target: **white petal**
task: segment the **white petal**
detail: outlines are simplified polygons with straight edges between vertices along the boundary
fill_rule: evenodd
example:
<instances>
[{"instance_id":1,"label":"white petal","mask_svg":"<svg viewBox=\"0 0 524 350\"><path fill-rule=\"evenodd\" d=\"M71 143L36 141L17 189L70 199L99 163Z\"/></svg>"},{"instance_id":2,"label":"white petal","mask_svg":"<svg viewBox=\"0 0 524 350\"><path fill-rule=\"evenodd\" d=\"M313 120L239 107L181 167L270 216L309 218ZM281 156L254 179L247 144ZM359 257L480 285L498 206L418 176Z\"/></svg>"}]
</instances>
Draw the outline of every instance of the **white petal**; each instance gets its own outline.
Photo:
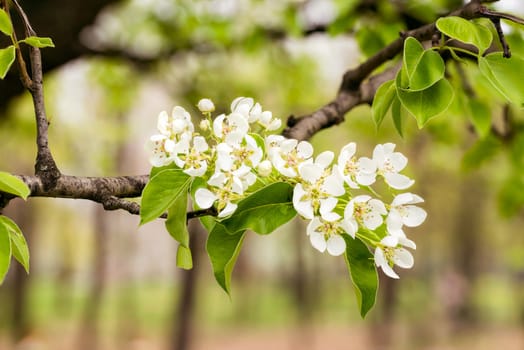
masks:
<instances>
[{"instance_id":1,"label":"white petal","mask_svg":"<svg viewBox=\"0 0 524 350\"><path fill-rule=\"evenodd\" d=\"M357 163L358 164L359 172L365 173L368 174L372 174L376 173L377 167L376 162L372 159L365 157L360 157Z\"/></svg>"},{"instance_id":2,"label":"white petal","mask_svg":"<svg viewBox=\"0 0 524 350\"><path fill-rule=\"evenodd\" d=\"M200 136L195 136L193 140L193 144L195 149L199 152L204 152L208 149L208 145L204 137Z\"/></svg>"},{"instance_id":3,"label":"white petal","mask_svg":"<svg viewBox=\"0 0 524 350\"><path fill-rule=\"evenodd\" d=\"M354 197L350 202L360 203L364 203L368 202L371 198L371 196L367 195L361 195Z\"/></svg>"},{"instance_id":4,"label":"white petal","mask_svg":"<svg viewBox=\"0 0 524 350\"><path fill-rule=\"evenodd\" d=\"M409 268L413 267L414 263L414 259L411 253L407 250L403 248L400 248L396 249L392 259L395 264L402 268Z\"/></svg>"},{"instance_id":5,"label":"white petal","mask_svg":"<svg viewBox=\"0 0 524 350\"><path fill-rule=\"evenodd\" d=\"M387 213L387 211L383 202L377 199L372 199L370 200L369 200L368 204L372 209L374 211L382 215L388 214Z\"/></svg>"},{"instance_id":6,"label":"white petal","mask_svg":"<svg viewBox=\"0 0 524 350\"><path fill-rule=\"evenodd\" d=\"M219 172L215 172L210 178L207 183L212 186L219 187L221 187L224 183L226 181L226 177L224 173Z\"/></svg>"},{"instance_id":7,"label":"white petal","mask_svg":"<svg viewBox=\"0 0 524 350\"><path fill-rule=\"evenodd\" d=\"M374 256L376 265L382 268L383 272L388 276L395 279L398 279L399 277L389 265L384 256L382 251L378 246L375 251L375 255Z\"/></svg>"},{"instance_id":8,"label":"white petal","mask_svg":"<svg viewBox=\"0 0 524 350\"><path fill-rule=\"evenodd\" d=\"M317 165L309 163L310 164L301 164L298 169L301 177L305 180L312 184L316 182L321 177L323 173L323 169Z\"/></svg>"},{"instance_id":9,"label":"white petal","mask_svg":"<svg viewBox=\"0 0 524 350\"><path fill-rule=\"evenodd\" d=\"M346 165L347 161L351 159L354 155L356 151L356 143L352 142L342 148L338 157L337 161L340 166L343 167Z\"/></svg>"},{"instance_id":10,"label":"white petal","mask_svg":"<svg viewBox=\"0 0 524 350\"><path fill-rule=\"evenodd\" d=\"M399 152L396 152L390 155L390 162L391 166L395 169L396 172L398 172L405 168L408 162L407 158Z\"/></svg>"},{"instance_id":11,"label":"white petal","mask_svg":"<svg viewBox=\"0 0 524 350\"><path fill-rule=\"evenodd\" d=\"M344 194L345 194L345 189L343 184L343 182L344 184L342 176L341 178L338 171L334 171L332 174L325 178L325 179L322 184L322 190L326 191L329 195L336 196L340 196Z\"/></svg>"},{"instance_id":12,"label":"white petal","mask_svg":"<svg viewBox=\"0 0 524 350\"><path fill-rule=\"evenodd\" d=\"M312 205L310 201L301 201L306 192L301 184L297 184L294 189L293 194L293 205L296 211L302 216L308 219L313 219L314 215L313 213L313 209Z\"/></svg>"},{"instance_id":13,"label":"white petal","mask_svg":"<svg viewBox=\"0 0 524 350\"><path fill-rule=\"evenodd\" d=\"M406 215L403 218L403 222L406 226L411 227L415 227L421 225L425 220L427 216L427 214L425 210L416 206L411 206L411 205L405 207L406 211Z\"/></svg>"},{"instance_id":14,"label":"white petal","mask_svg":"<svg viewBox=\"0 0 524 350\"><path fill-rule=\"evenodd\" d=\"M346 243L343 237L339 235L331 235L327 241L327 249L328 253L334 256L338 256L344 253L346 249Z\"/></svg>"},{"instance_id":15,"label":"white petal","mask_svg":"<svg viewBox=\"0 0 524 350\"><path fill-rule=\"evenodd\" d=\"M199 188L195 193L195 200L197 205L201 208L206 209L211 207L218 197L215 194L208 190L203 188Z\"/></svg>"},{"instance_id":16,"label":"white petal","mask_svg":"<svg viewBox=\"0 0 524 350\"><path fill-rule=\"evenodd\" d=\"M339 219L340 217L341 216L336 213L331 212L335 207L337 205L338 201L336 198L332 197L328 197L328 198L320 200L320 208L319 210L323 219L331 222Z\"/></svg>"},{"instance_id":17,"label":"white petal","mask_svg":"<svg viewBox=\"0 0 524 350\"><path fill-rule=\"evenodd\" d=\"M381 243L387 246L391 247L395 247L397 246L399 242L399 238L391 235L388 235L381 240Z\"/></svg>"},{"instance_id":18,"label":"white petal","mask_svg":"<svg viewBox=\"0 0 524 350\"><path fill-rule=\"evenodd\" d=\"M297 151L298 155L304 159L310 158L312 156L313 152L313 147L309 142L305 141L302 141L298 143L297 147Z\"/></svg>"},{"instance_id":19,"label":"white petal","mask_svg":"<svg viewBox=\"0 0 524 350\"><path fill-rule=\"evenodd\" d=\"M405 189L413 185L415 181L404 175L395 173L385 173L384 176L386 183L391 187L395 189L399 189L400 190Z\"/></svg>"},{"instance_id":20,"label":"white petal","mask_svg":"<svg viewBox=\"0 0 524 350\"><path fill-rule=\"evenodd\" d=\"M315 231L310 233L310 241L313 247L318 250L318 251L323 252L325 251L327 247L327 243L325 239L323 234L322 234Z\"/></svg>"},{"instance_id":21,"label":"white petal","mask_svg":"<svg viewBox=\"0 0 524 350\"><path fill-rule=\"evenodd\" d=\"M399 237L399 243L404 246L409 248L416 249L416 243L409 239L404 236L405 237Z\"/></svg>"},{"instance_id":22,"label":"white petal","mask_svg":"<svg viewBox=\"0 0 524 350\"><path fill-rule=\"evenodd\" d=\"M222 138L223 134L223 123L226 116L224 114L220 114L222 115L217 116L213 122L213 131L216 137Z\"/></svg>"},{"instance_id":23,"label":"white petal","mask_svg":"<svg viewBox=\"0 0 524 350\"><path fill-rule=\"evenodd\" d=\"M323 169L327 168L330 165L334 158L334 153L330 151L324 151L315 158L315 163L317 164Z\"/></svg>"},{"instance_id":24,"label":"white petal","mask_svg":"<svg viewBox=\"0 0 524 350\"><path fill-rule=\"evenodd\" d=\"M376 180L376 174L374 173L370 174L364 173L357 173L356 177L356 181L360 184L366 186L372 185Z\"/></svg>"},{"instance_id":25,"label":"white petal","mask_svg":"<svg viewBox=\"0 0 524 350\"><path fill-rule=\"evenodd\" d=\"M358 225L355 219L354 218L350 218L348 219L344 218L344 219L340 221L340 227L342 227L346 233L352 237L353 238L355 238L356 233L358 230Z\"/></svg>"},{"instance_id":26,"label":"white petal","mask_svg":"<svg viewBox=\"0 0 524 350\"><path fill-rule=\"evenodd\" d=\"M234 204L230 202L227 202L226 207L222 209L222 210L218 215L218 217L223 218L231 215L235 212L237 208L237 204Z\"/></svg>"},{"instance_id":27,"label":"white petal","mask_svg":"<svg viewBox=\"0 0 524 350\"><path fill-rule=\"evenodd\" d=\"M363 217L363 222L364 224L368 229L373 230L380 226L383 222L383 218L376 212L372 212L365 214Z\"/></svg>"}]
</instances>

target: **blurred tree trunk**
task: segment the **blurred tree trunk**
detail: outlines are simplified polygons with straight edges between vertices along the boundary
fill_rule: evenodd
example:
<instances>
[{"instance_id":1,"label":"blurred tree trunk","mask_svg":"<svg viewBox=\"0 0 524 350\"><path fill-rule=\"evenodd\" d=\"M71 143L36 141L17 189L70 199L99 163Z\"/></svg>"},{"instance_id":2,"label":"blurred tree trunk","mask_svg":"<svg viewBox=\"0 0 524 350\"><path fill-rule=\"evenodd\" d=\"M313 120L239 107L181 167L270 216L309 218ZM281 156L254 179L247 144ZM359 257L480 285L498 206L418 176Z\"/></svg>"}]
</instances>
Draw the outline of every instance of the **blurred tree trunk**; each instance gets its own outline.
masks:
<instances>
[{"instance_id":1,"label":"blurred tree trunk","mask_svg":"<svg viewBox=\"0 0 524 350\"><path fill-rule=\"evenodd\" d=\"M376 308L372 311L376 316L370 324L369 335L373 349L377 350L388 349L392 348L394 339L393 339L395 320L395 308L397 300L398 288L395 280L388 277L379 270L379 293Z\"/></svg>"},{"instance_id":2,"label":"blurred tree trunk","mask_svg":"<svg viewBox=\"0 0 524 350\"><path fill-rule=\"evenodd\" d=\"M182 276L181 281L182 293L181 293L176 307L174 311L174 315L175 323L171 338L171 342L170 349L177 350L187 350L191 348L191 338L194 332L194 327L193 320L195 312L195 300L197 292L197 287L198 273L201 267L202 261L202 254L205 250L205 245L206 231L197 219L189 220L188 228L190 236L190 245L193 256L193 269L189 270L180 270Z\"/></svg>"},{"instance_id":3,"label":"blurred tree trunk","mask_svg":"<svg viewBox=\"0 0 524 350\"><path fill-rule=\"evenodd\" d=\"M92 281L84 308L84 312L82 317L80 343L79 346L80 349L90 350L99 348L98 324L103 295L106 283L107 247L106 241L110 233L109 224L107 214L101 205L97 205L94 209L94 236L93 269L91 275Z\"/></svg>"},{"instance_id":4,"label":"blurred tree trunk","mask_svg":"<svg viewBox=\"0 0 524 350\"><path fill-rule=\"evenodd\" d=\"M459 201L457 212L455 219L455 231L452 236L456 239L450 242L453 255L453 259L456 270L463 281L462 286L463 290L459 290L456 294L460 296L450 315L455 326L461 328L464 326L472 325L477 319L476 311L472 302L472 298L473 288L479 272L480 247L482 246L482 238L485 233L483 229L483 222L486 200L486 182L480 173L476 173L465 176L461 179ZM460 284L454 283L458 289ZM455 286L449 286L451 289Z\"/></svg>"},{"instance_id":5,"label":"blurred tree trunk","mask_svg":"<svg viewBox=\"0 0 524 350\"><path fill-rule=\"evenodd\" d=\"M23 267L13 259L11 267L10 277L7 281L6 286L9 289L11 309L10 326L12 339L17 343L29 334L31 321L28 306L29 277ZM32 243L36 213L34 206L29 205L17 201L12 203L4 213L10 217L18 224L30 246L30 250L33 255L34 252Z\"/></svg>"}]
</instances>

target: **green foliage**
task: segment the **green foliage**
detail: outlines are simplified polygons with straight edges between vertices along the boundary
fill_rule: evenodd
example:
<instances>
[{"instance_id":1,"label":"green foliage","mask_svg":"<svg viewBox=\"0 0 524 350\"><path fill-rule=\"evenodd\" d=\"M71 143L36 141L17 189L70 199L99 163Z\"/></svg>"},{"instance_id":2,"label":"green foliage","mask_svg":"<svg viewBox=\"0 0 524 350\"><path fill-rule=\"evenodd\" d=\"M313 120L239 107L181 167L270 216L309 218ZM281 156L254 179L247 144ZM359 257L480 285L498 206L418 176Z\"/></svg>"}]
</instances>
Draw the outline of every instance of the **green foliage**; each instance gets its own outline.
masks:
<instances>
[{"instance_id":1,"label":"green foliage","mask_svg":"<svg viewBox=\"0 0 524 350\"><path fill-rule=\"evenodd\" d=\"M391 105L393 102L393 100L396 96L396 89L393 79L384 83L378 88L376 93L374 99L371 110L373 120L377 128L378 129Z\"/></svg>"},{"instance_id":2,"label":"green foliage","mask_svg":"<svg viewBox=\"0 0 524 350\"><path fill-rule=\"evenodd\" d=\"M193 265L192 256L190 248L182 245L179 245L177 250L176 259L176 266L187 270L192 269Z\"/></svg>"},{"instance_id":3,"label":"green foliage","mask_svg":"<svg viewBox=\"0 0 524 350\"><path fill-rule=\"evenodd\" d=\"M43 37L31 36L19 41L19 43L23 43L22 42L34 47L39 48L51 47L55 47L55 46L51 38L47 37Z\"/></svg>"},{"instance_id":4,"label":"green foliage","mask_svg":"<svg viewBox=\"0 0 524 350\"><path fill-rule=\"evenodd\" d=\"M153 176L144 189L142 195L140 216L141 220L140 224L142 225L157 218L172 206L181 196L184 197L187 193L189 186L191 182L191 178L181 170L177 169L165 170L160 172Z\"/></svg>"},{"instance_id":5,"label":"green foliage","mask_svg":"<svg viewBox=\"0 0 524 350\"><path fill-rule=\"evenodd\" d=\"M474 45L479 51L479 56L483 54L486 49L490 47L493 38L490 30L484 26L462 18L453 16L437 19L436 25L440 32L452 38L460 41L464 43Z\"/></svg>"},{"instance_id":6,"label":"green foliage","mask_svg":"<svg viewBox=\"0 0 524 350\"><path fill-rule=\"evenodd\" d=\"M361 240L357 238L354 239L347 235L343 235L346 242L347 248L345 254L345 259L354 287L361 316L364 317L373 306L375 303L378 286L378 276L376 268L374 264L373 256L366 245Z\"/></svg>"},{"instance_id":7,"label":"green foliage","mask_svg":"<svg viewBox=\"0 0 524 350\"><path fill-rule=\"evenodd\" d=\"M6 12L6 11L0 8L0 31L9 36L13 35L13 28L12 23L9 16Z\"/></svg>"},{"instance_id":8,"label":"green foliage","mask_svg":"<svg viewBox=\"0 0 524 350\"><path fill-rule=\"evenodd\" d=\"M496 89L498 91L510 102L520 107L524 107L524 86L521 75L517 73L521 71L524 64L524 59L515 56L508 58L503 57L502 53L493 53L479 58L479 68L482 73Z\"/></svg>"},{"instance_id":9,"label":"green foliage","mask_svg":"<svg viewBox=\"0 0 524 350\"><path fill-rule=\"evenodd\" d=\"M15 47L12 45L6 48L2 49L0 49L0 79L4 79L15 59Z\"/></svg>"},{"instance_id":10,"label":"green foliage","mask_svg":"<svg viewBox=\"0 0 524 350\"><path fill-rule=\"evenodd\" d=\"M230 294L231 288L231 276L234 265L238 257L245 235L245 231L240 231L231 235L221 223L217 222L212 230L209 234L206 247L213 269L215 278L219 285L223 288L226 293Z\"/></svg>"},{"instance_id":11,"label":"green foliage","mask_svg":"<svg viewBox=\"0 0 524 350\"><path fill-rule=\"evenodd\" d=\"M238 203L238 208L231 217L220 222L221 226L230 234L234 234L240 231L250 229L259 234L267 234L271 233L276 229L290 220L297 214L292 203L292 194L293 188L289 183L277 182L269 185L255 192Z\"/></svg>"},{"instance_id":12,"label":"green foliage","mask_svg":"<svg viewBox=\"0 0 524 350\"><path fill-rule=\"evenodd\" d=\"M476 142L465 154L462 161L462 166L464 170L469 170L476 169L487 161L491 159L502 149L502 145L501 141L490 134L486 137Z\"/></svg>"},{"instance_id":13,"label":"green foliage","mask_svg":"<svg viewBox=\"0 0 524 350\"><path fill-rule=\"evenodd\" d=\"M417 40L409 36L405 41L403 55L403 70L405 70L407 81L401 81L401 89L407 90L415 92L427 89L439 81L444 77L445 66L443 60L438 53L431 50L425 50Z\"/></svg>"},{"instance_id":14,"label":"green foliage","mask_svg":"<svg viewBox=\"0 0 524 350\"><path fill-rule=\"evenodd\" d=\"M188 191L189 185L184 185L185 189L180 189L183 191L175 200L168 210L168 217L165 223L167 230L174 239L180 243L177 252L177 266L186 269L192 269L192 260L189 242L189 233L187 227L187 213L186 215L188 196Z\"/></svg>"},{"instance_id":15,"label":"green foliage","mask_svg":"<svg viewBox=\"0 0 524 350\"><path fill-rule=\"evenodd\" d=\"M3 226L7 229L11 243L12 254L17 261L23 266L28 274L30 265L29 261L30 259L29 251L27 243L20 229L14 221L5 216L0 216L0 226Z\"/></svg>"},{"instance_id":16,"label":"green foliage","mask_svg":"<svg viewBox=\"0 0 524 350\"><path fill-rule=\"evenodd\" d=\"M27 272L29 272L29 253L27 243L18 226L10 219L4 216L0 216L0 284L2 283L9 268L12 255L24 267Z\"/></svg>"},{"instance_id":17,"label":"green foliage","mask_svg":"<svg viewBox=\"0 0 524 350\"><path fill-rule=\"evenodd\" d=\"M30 190L24 182L18 178L6 172L0 172L0 191L8 193L13 194L26 200L30 193Z\"/></svg>"},{"instance_id":18,"label":"green foliage","mask_svg":"<svg viewBox=\"0 0 524 350\"><path fill-rule=\"evenodd\" d=\"M474 98L467 99L467 102L469 111L469 115L472 123L478 135L482 138L486 137L490 133L491 127L491 112L488 106L484 103L479 100Z\"/></svg>"}]
</instances>

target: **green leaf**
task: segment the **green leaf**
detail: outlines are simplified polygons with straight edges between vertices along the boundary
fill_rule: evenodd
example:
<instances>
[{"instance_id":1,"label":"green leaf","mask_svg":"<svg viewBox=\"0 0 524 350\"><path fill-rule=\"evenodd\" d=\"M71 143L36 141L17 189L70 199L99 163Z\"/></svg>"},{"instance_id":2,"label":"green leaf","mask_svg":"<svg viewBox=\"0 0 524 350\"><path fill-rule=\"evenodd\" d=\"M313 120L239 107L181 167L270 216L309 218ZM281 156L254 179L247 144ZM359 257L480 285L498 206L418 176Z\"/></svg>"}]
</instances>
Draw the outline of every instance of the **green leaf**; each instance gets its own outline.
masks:
<instances>
[{"instance_id":1,"label":"green leaf","mask_svg":"<svg viewBox=\"0 0 524 350\"><path fill-rule=\"evenodd\" d=\"M385 82L378 88L373 101L371 109L373 120L375 124L377 129L378 129L382 122L393 101L396 96L396 90L393 79Z\"/></svg>"},{"instance_id":2,"label":"green leaf","mask_svg":"<svg viewBox=\"0 0 524 350\"><path fill-rule=\"evenodd\" d=\"M168 217L165 223L166 228L172 237L182 245L185 247L189 247L189 233L187 227L187 198L188 196L187 191L190 184L187 184L185 191L181 188L182 192L168 209Z\"/></svg>"},{"instance_id":3,"label":"green leaf","mask_svg":"<svg viewBox=\"0 0 524 350\"><path fill-rule=\"evenodd\" d=\"M467 101L470 113L470 118L473 125L478 135L482 138L486 137L490 133L491 127L491 112L488 106L477 99L470 98Z\"/></svg>"},{"instance_id":4,"label":"green leaf","mask_svg":"<svg viewBox=\"0 0 524 350\"><path fill-rule=\"evenodd\" d=\"M0 49L0 79L4 79L15 59L15 47L12 45L8 47L3 49Z\"/></svg>"},{"instance_id":5,"label":"green leaf","mask_svg":"<svg viewBox=\"0 0 524 350\"><path fill-rule=\"evenodd\" d=\"M230 295L231 275L245 236L245 231L241 231L234 234L228 233L224 226L217 222L208 237L206 248L208 254L210 258L216 280L223 290Z\"/></svg>"},{"instance_id":6,"label":"green leaf","mask_svg":"<svg viewBox=\"0 0 524 350\"><path fill-rule=\"evenodd\" d=\"M397 95L402 104L402 106L414 116L417 121L418 128L421 128L432 118L444 112L450 106L454 96L454 92L452 86L446 79L442 79L427 89L422 91L412 92L399 88L400 74L397 74Z\"/></svg>"},{"instance_id":7,"label":"green leaf","mask_svg":"<svg viewBox=\"0 0 524 350\"><path fill-rule=\"evenodd\" d=\"M28 246L26 240L17 224L9 218L4 216L0 216L0 226L5 226L9 233L11 244L12 254L19 263L23 266L27 273L29 273L30 262L29 264L30 256Z\"/></svg>"},{"instance_id":8,"label":"green leaf","mask_svg":"<svg viewBox=\"0 0 524 350\"><path fill-rule=\"evenodd\" d=\"M479 59L479 67L481 72L487 79L506 99L520 107L524 107L524 83L521 75L519 74L524 66L524 59L514 56L510 58L505 58L502 53L493 53Z\"/></svg>"},{"instance_id":9,"label":"green leaf","mask_svg":"<svg viewBox=\"0 0 524 350\"><path fill-rule=\"evenodd\" d=\"M192 269L193 265L192 256L190 248L182 245L179 245L177 250L176 261L176 266L180 268L188 270Z\"/></svg>"},{"instance_id":10,"label":"green leaf","mask_svg":"<svg viewBox=\"0 0 524 350\"><path fill-rule=\"evenodd\" d=\"M47 37L43 37L31 36L24 39L19 41L19 42L23 42L29 45L37 48L54 47L56 47L55 46L51 38Z\"/></svg>"},{"instance_id":11,"label":"green leaf","mask_svg":"<svg viewBox=\"0 0 524 350\"><path fill-rule=\"evenodd\" d=\"M11 249L11 245L10 234L8 229L6 225L0 224L0 284L2 284L9 268L12 253Z\"/></svg>"},{"instance_id":12,"label":"green leaf","mask_svg":"<svg viewBox=\"0 0 524 350\"><path fill-rule=\"evenodd\" d=\"M373 256L366 245L361 240L357 238L354 239L347 235L343 235L347 246L345 254L345 259L354 287L361 316L364 318L368 311L372 308L375 303L378 286L378 276L374 262Z\"/></svg>"},{"instance_id":13,"label":"green leaf","mask_svg":"<svg viewBox=\"0 0 524 350\"><path fill-rule=\"evenodd\" d=\"M26 200L30 193L30 189L28 187L23 181L9 173L0 171L0 191L9 193L20 197Z\"/></svg>"},{"instance_id":14,"label":"green leaf","mask_svg":"<svg viewBox=\"0 0 524 350\"><path fill-rule=\"evenodd\" d=\"M474 23L463 18L454 16L439 18L436 23L436 25L439 31L451 38L458 40L462 42L476 46L479 51L479 57L488 48L489 48L493 39L491 31L483 25Z\"/></svg>"},{"instance_id":15,"label":"green leaf","mask_svg":"<svg viewBox=\"0 0 524 350\"><path fill-rule=\"evenodd\" d=\"M402 81L402 88L411 90L412 91L420 91L428 88L443 78L445 70L445 65L443 60L438 53L431 50L424 51L424 49L420 43L415 39L409 36L404 43L403 64L408 78L406 82Z\"/></svg>"},{"instance_id":16,"label":"green leaf","mask_svg":"<svg viewBox=\"0 0 524 350\"><path fill-rule=\"evenodd\" d=\"M392 116L394 125L396 130L401 137L403 137L402 124L402 119L401 106L402 108L400 101L396 95L392 104Z\"/></svg>"},{"instance_id":17,"label":"green leaf","mask_svg":"<svg viewBox=\"0 0 524 350\"><path fill-rule=\"evenodd\" d=\"M238 203L237 209L231 217L220 222L223 227L231 234L250 229L259 234L268 234L272 232L277 228L292 219L297 214L292 203L292 194L293 188L289 183L280 182L271 184L255 192Z\"/></svg>"},{"instance_id":18,"label":"green leaf","mask_svg":"<svg viewBox=\"0 0 524 350\"><path fill-rule=\"evenodd\" d=\"M141 204L141 208L140 215L141 217L140 226L157 218L173 205L178 198L186 193L191 182L191 177L177 168L176 170L164 170L153 176L143 190Z\"/></svg>"},{"instance_id":19,"label":"green leaf","mask_svg":"<svg viewBox=\"0 0 524 350\"><path fill-rule=\"evenodd\" d=\"M9 36L13 35L13 28L12 23L9 16L6 12L6 11L0 8L0 31Z\"/></svg>"}]
</instances>

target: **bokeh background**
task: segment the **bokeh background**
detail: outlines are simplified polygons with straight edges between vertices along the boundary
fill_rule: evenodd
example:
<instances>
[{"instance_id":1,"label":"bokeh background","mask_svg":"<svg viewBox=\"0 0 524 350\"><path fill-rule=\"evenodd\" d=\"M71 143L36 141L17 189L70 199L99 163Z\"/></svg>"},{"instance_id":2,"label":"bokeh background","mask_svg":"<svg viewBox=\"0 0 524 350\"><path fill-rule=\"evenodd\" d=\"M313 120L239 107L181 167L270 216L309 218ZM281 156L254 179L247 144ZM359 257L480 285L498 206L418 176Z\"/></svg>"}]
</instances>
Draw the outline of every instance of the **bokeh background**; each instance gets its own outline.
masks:
<instances>
[{"instance_id":1,"label":"bokeh background","mask_svg":"<svg viewBox=\"0 0 524 350\"><path fill-rule=\"evenodd\" d=\"M320 132L311 140L317 153L356 141L360 155L370 155L376 143L393 142L409 159L408 174L417 180L413 191L426 199L427 222L409 234L417 244L415 268L402 272L398 281L381 277L377 304L364 321L360 317L344 260L314 251L307 240L304 223L297 219L268 236L248 235L234 271L231 299L216 285L204 247L206 233L191 223L195 268L188 272L175 268L176 243L167 233L161 220L138 228L139 219L125 212L105 212L99 205L79 200L36 198L14 200L4 212L18 223L28 239L31 253L31 275L14 263L0 291L0 349L305 349L524 349L524 143L522 110L504 104L503 99L489 91L471 65L463 65L468 81L491 111L495 132L481 138L473 131L471 119L462 114L460 95L447 113L419 131L413 119L405 121L403 138L397 134L390 118L376 131L367 105L348 112L345 123ZM461 5L463 1L297 0L178 0L78 1L36 0L21 1L39 36L52 36L57 48L43 50L47 110L50 120L50 145L61 171L67 174L91 176L145 174L150 170L143 144L155 130L157 114L179 104L198 116L195 106L201 97L211 98L222 112L236 96L253 96L266 109L283 118L310 113L335 97L342 74L398 36L399 31L433 21L437 16ZM13 73L0 83L0 167L13 173L32 173L36 148L32 104ZM514 55L524 54L522 28L505 26ZM501 0L498 6L517 15L522 9L520 1Z\"/></svg>"}]
</instances>

